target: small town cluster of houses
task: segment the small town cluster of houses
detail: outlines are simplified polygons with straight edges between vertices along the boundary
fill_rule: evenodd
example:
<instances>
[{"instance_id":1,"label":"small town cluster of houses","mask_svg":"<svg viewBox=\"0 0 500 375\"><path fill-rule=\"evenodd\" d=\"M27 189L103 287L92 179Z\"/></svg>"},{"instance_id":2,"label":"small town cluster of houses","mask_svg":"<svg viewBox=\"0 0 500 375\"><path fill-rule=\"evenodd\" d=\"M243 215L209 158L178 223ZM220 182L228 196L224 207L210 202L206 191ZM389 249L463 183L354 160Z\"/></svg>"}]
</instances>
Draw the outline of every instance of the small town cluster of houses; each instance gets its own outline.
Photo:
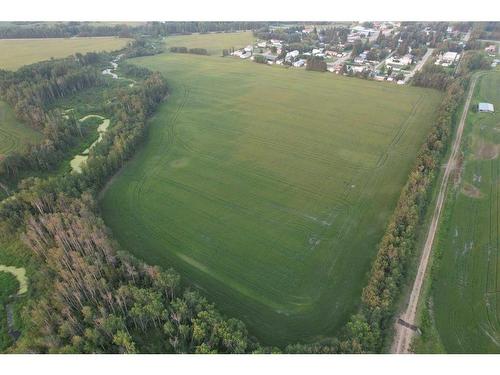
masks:
<instances>
[{"instance_id":1,"label":"small town cluster of houses","mask_svg":"<svg viewBox=\"0 0 500 375\"><path fill-rule=\"evenodd\" d=\"M313 56L324 58L329 72L340 74L361 74L379 81L392 81L403 85L415 73L414 69L421 68L422 64L418 64L417 58L411 53L411 47L408 53L402 56L398 56L395 51L390 51L389 55L381 61L373 61L368 59L370 50L366 50L355 56L351 56L351 50L345 50L345 46L340 43L333 48L326 49L322 43L308 51L300 53L299 50L287 50L287 45L281 40L272 39L264 41L259 41L254 44L233 52L232 55L239 58L253 60L256 55L262 55L270 65L287 65L297 68L306 67L308 57ZM357 40L368 40L374 44L380 32L388 35L400 27L400 23L388 22L376 23L371 27L367 27L357 24L351 27L346 41L351 44ZM445 67L453 67L457 65L461 56L458 52L447 51L436 57L435 64ZM484 49L490 54L495 55L497 46L491 45ZM455 37L457 32L450 27L447 31L450 37ZM312 31L311 26L301 31L306 34ZM429 27L425 32L431 32ZM494 60L495 67L498 60ZM465 44L465 39L461 43ZM281 53L285 50L286 54Z\"/></svg>"}]
</instances>

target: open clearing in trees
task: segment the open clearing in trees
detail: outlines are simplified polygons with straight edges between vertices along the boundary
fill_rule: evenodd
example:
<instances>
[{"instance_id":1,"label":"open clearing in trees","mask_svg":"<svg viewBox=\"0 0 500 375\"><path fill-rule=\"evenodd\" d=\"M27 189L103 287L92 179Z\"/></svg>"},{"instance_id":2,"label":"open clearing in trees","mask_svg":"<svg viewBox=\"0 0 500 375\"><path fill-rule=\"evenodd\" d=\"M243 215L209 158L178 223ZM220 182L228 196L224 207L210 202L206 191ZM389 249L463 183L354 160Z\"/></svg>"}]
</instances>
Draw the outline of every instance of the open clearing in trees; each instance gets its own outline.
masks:
<instances>
[{"instance_id":1,"label":"open clearing in trees","mask_svg":"<svg viewBox=\"0 0 500 375\"><path fill-rule=\"evenodd\" d=\"M20 151L21 148L28 143L36 143L42 139L42 134L23 124L18 120L16 118L13 110L9 107L7 103L0 101L0 155L5 155L13 151Z\"/></svg>"},{"instance_id":2,"label":"open clearing in trees","mask_svg":"<svg viewBox=\"0 0 500 375\"><path fill-rule=\"evenodd\" d=\"M77 38L17 39L0 39L0 69L11 70L16 70L22 66L45 60L52 58L62 58L79 52L83 54L90 52L111 51L121 49L132 39L112 37L79 37Z\"/></svg>"},{"instance_id":3,"label":"open clearing in trees","mask_svg":"<svg viewBox=\"0 0 500 375\"><path fill-rule=\"evenodd\" d=\"M432 295L436 327L445 350L450 353L500 353L500 279L499 275L500 261L499 251L500 207L500 162L497 151L500 146L500 117L497 112L500 107L500 71L487 73L479 79L473 103L485 101L494 104L496 110L494 114L469 111L467 127L468 135L464 142L465 148L464 168L460 182L448 195L448 204L437 250L441 255L439 261L439 267L434 273L435 280Z\"/></svg>"},{"instance_id":4,"label":"open clearing in trees","mask_svg":"<svg viewBox=\"0 0 500 375\"><path fill-rule=\"evenodd\" d=\"M182 273L184 281L200 289L228 315L242 319L262 343L280 345L300 341L311 341L335 334L357 307L378 244L420 147L432 124L442 94L433 90L387 84L280 67L272 67L232 58L221 58L220 51L212 57L169 53L131 61L165 74L172 94L150 123L150 130L144 146L107 188L100 202L104 218L123 247L149 263L173 267ZM166 44L189 46L187 40L170 42Z\"/></svg>"},{"instance_id":5,"label":"open clearing in trees","mask_svg":"<svg viewBox=\"0 0 500 375\"><path fill-rule=\"evenodd\" d=\"M19 288L17 294L21 295L22 294L26 293L28 290L28 283L26 275L26 270L23 268L19 268L17 267L0 264L0 272L10 273L12 275L16 278L19 284Z\"/></svg>"}]
</instances>

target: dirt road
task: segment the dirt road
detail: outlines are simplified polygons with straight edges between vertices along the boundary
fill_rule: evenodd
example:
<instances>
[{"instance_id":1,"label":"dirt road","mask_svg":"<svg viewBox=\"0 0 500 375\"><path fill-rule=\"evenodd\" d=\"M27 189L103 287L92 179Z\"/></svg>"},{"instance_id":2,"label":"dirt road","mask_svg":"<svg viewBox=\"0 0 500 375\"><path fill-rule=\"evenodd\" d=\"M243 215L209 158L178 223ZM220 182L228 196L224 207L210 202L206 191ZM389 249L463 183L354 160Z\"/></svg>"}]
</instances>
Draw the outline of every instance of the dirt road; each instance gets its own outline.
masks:
<instances>
[{"instance_id":1,"label":"dirt road","mask_svg":"<svg viewBox=\"0 0 500 375\"><path fill-rule=\"evenodd\" d=\"M416 65L412 71L405 77L404 82L406 83L414 76L416 72L420 71L427 61L432 54L434 50L433 48L429 48L425 54L422 58Z\"/></svg>"},{"instance_id":2,"label":"dirt road","mask_svg":"<svg viewBox=\"0 0 500 375\"><path fill-rule=\"evenodd\" d=\"M391 353L409 353L410 346L415 330L409 327L414 327L415 323L416 313L422 286L426 273L428 264L443 205L445 200L449 178L455 166L459 153L462 136L468 112L476 83L480 75L475 75L472 79L469 89L464 107L455 138L450 156L445 168L444 176L440 185L436 204L419 264L417 274L411 292L406 310L397 320L395 324L395 334L393 343L391 349Z\"/></svg>"}]
</instances>

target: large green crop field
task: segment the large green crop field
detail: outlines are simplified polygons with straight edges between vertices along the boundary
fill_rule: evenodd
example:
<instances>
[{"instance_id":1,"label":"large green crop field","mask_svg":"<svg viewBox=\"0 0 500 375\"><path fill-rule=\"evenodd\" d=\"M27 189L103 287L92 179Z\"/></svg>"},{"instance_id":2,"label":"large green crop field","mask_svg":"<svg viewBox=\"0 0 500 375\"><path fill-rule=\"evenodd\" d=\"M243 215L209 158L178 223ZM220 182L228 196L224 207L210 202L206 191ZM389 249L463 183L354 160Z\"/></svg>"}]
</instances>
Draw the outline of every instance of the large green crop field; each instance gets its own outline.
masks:
<instances>
[{"instance_id":1,"label":"large green crop field","mask_svg":"<svg viewBox=\"0 0 500 375\"><path fill-rule=\"evenodd\" d=\"M26 126L16 119L13 110L4 102L0 101L0 155L7 154L12 151L18 150L24 145L28 143L34 143L40 141L42 137L42 134Z\"/></svg>"},{"instance_id":2,"label":"large green crop field","mask_svg":"<svg viewBox=\"0 0 500 375\"><path fill-rule=\"evenodd\" d=\"M104 191L101 202L103 216L122 246L147 262L177 269L183 276L184 281L203 291L225 314L242 319L263 343L280 345L296 341L309 341L335 334L357 307L377 246L419 149L431 125L441 97L437 91L379 83L302 70L266 66L238 59L178 54L165 54L133 60L138 64L160 71L168 80L172 94L152 120L145 145Z\"/></svg>"},{"instance_id":3,"label":"large green crop field","mask_svg":"<svg viewBox=\"0 0 500 375\"><path fill-rule=\"evenodd\" d=\"M52 58L63 58L78 52L82 53L118 50L126 45L131 39L112 37L84 37L80 38L65 38L29 39L0 39L0 69L15 70L22 66L45 60Z\"/></svg>"},{"instance_id":4,"label":"large green crop field","mask_svg":"<svg viewBox=\"0 0 500 375\"><path fill-rule=\"evenodd\" d=\"M494 104L497 111L495 114L469 112L467 137L465 141L465 160L461 181L449 192L448 205L446 209L446 219L441 230L439 248L440 253L439 266L434 275L433 302L436 326L443 345L446 351L452 353L500 353L500 235L500 144L500 117L497 112L500 105L500 71L489 73L481 78L474 102L486 101Z\"/></svg>"}]
</instances>

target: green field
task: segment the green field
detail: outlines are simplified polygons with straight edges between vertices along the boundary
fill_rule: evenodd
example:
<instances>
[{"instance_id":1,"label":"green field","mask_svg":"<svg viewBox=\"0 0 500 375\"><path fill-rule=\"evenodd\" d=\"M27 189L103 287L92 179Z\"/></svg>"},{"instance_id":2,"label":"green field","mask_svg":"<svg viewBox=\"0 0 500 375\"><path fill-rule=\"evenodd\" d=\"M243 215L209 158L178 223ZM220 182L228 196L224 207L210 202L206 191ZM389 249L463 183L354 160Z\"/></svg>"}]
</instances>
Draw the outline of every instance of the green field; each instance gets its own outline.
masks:
<instances>
[{"instance_id":1,"label":"green field","mask_svg":"<svg viewBox=\"0 0 500 375\"><path fill-rule=\"evenodd\" d=\"M481 78L473 102L486 101L494 104L497 112L493 114L469 112L467 127L467 136L464 143L465 151L464 169L460 181L449 193L444 222L440 233L438 269L434 273L433 292L432 294L436 327L445 350L451 353L500 353L500 280L499 276L500 262L499 244L500 214L500 118L497 111L500 106L500 71L489 73Z\"/></svg>"},{"instance_id":2,"label":"green field","mask_svg":"<svg viewBox=\"0 0 500 375\"><path fill-rule=\"evenodd\" d=\"M138 64L163 72L169 83L172 94L152 120L145 145L104 192L101 202L103 216L122 246L147 262L176 268L183 276L183 280L202 290L227 315L241 318L263 343L281 345L299 340L310 341L334 334L357 308L377 246L419 149L431 125L441 97L437 91L379 83L302 70L267 66L237 59L177 54L165 54L133 60Z\"/></svg>"},{"instance_id":3,"label":"green field","mask_svg":"<svg viewBox=\"0 0 500 375\"><path fill-rule=\"evenodd\" d=\"M34 143L40 141L42 138L42 134L26 126L16 119L13 110L4 102L0 101L0 155L4 155L16 150L19 150L28 143Z\"/></svg>"},{"instance_id":4,"label":"green field","mask_svg":"<svg viewBox=\"0 0 500 375\"><path fill-rule=\"evenodd\" d=\"M172 47L203 48L205 48L212 55L221 55L223 49L240 48L252 44L255 39L250 31L245 32L231 33L215 33L201 34L179 35L166 38L165 43L167 48Z\"/></svg>"},{"instance_id":5,"label":"green field","mask_svg":"<svg viewBox=\"0 0 500 375\"><path fill-rule=\"evenodd\" d=\"M125 46L131 39L112 37L86 37L84 38L68 38L62 39L58 38L36 39L0 39L0 69L11 70L16 70L22 66L45 60L52 58L63 58L78 52L82 53L118 50Z\"/></svg>"}]
</instances>

